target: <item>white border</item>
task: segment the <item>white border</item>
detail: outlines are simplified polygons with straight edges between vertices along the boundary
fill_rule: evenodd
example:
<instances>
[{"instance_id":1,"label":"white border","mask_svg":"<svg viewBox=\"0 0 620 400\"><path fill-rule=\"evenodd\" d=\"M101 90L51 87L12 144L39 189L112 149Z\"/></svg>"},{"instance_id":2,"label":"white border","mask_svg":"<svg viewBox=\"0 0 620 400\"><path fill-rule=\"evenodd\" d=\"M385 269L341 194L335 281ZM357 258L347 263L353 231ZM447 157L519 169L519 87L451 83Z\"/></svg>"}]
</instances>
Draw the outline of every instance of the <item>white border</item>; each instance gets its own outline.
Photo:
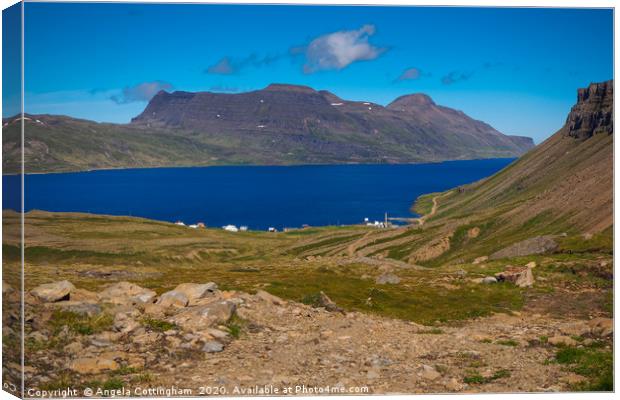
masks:
<instances>
[{"instance_id":1,"label":"white border","mask_svg":"<svg viewBox=\"0 0 620 400\"><path fill-rule=\"evenodd\" d=\"M278 4L301 5L357 5L380 6L458 6L481 7L549 7L574 8L615 8L617 3L615 0L542 0L535 1L511 0L425 0L421 1L413 0L366 1L354 0L316 0L312 1L296 0L240 0L230 1L204 0L200 1L166 0L156 0L142 1L130 0L120 1L110 0L106 1L86 0L77 1L33 0L26 0L30 2L46 2L113 3L119 2L134 3L154 3L229 4ZM410 399L414 397L418 399L453 399L457 396L464 400L485 398L486 399L517 399L526 398L533 399L541 395L546 399L610 399L615 398L615 393L550 393L546 394L473 394L451 395L388 395L380 397L388 399ZM614 14L614 77L615 79L618 63L618 54L615 50L618 37L617 21ZM0 0L0 8L4 9L16 3L16 0ZM618 143L614 139L614 171L618 170L620 162L615 156ZM620 232L620 228L614 223L614 257L616 253L616 238ZM5 391L0 391L0 400L16 398ZM614 378L618 377L619 366L615 362L614 369ZM614 212L620 202L614 195ZM368 399L368 396L348 396L348 398ZM318 397L295 397L299 399L316 400ZM614 350L614 361L618 360L617 346ZM261 397L261 399L280 399L283 397ZM24 57L22 48L22 75L23 77ZM614 337L617 331L618 325L615 319ZM614 172L614 194L617 178ZM617 110L617 102L614 102L614 114ZM614 312L616 300L614 287ZM22 78L22 94L24 91L24 83ZM1 18L0 20L0 43L1 39ZM23 21L22 23L22 44L23 42ZM0 109L3 102L0 95ZM22 275L22 296L23 294L23 273ZM22 183L22 203L23 201L23 181ZM614 267L614 277L618 271ZM3 192L0 184L0 197ZM22 97L22 114L23 112L23 95ZM0 66L2 61L0 51ZM619 384L616 378L615 385ZM2 253L0 246L0 258ZM2 229L0 224L0 235Z\"/></svg>"}]
</instances>

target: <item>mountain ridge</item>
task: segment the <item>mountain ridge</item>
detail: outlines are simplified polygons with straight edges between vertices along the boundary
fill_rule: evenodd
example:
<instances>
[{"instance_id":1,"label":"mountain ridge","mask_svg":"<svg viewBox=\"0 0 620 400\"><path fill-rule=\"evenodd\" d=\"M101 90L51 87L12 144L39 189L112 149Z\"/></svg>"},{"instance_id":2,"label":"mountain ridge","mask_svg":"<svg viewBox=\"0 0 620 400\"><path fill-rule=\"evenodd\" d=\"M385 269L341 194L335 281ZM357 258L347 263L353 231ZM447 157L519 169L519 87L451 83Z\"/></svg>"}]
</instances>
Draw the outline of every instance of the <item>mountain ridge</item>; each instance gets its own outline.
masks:
<instances>
[{"instance_id":1,"label":"mountain ridge","mask_svg":"<svg viewBox=\"0 0 620 400\"><path fill-rule=\"evenodd\" d=\"M484 122L475 120L460 111L437 105L427 95L415 94L399 98L386 107L370 102L345 100L326 90L319 91L307 86L274 83L263 89L235 94L209 92L161 91L152 98L142 112L127 124L99 123L65 116L43 115L27 115L25 150L26 172L51 172L119 168L225 165L271 165L369 163L412 163L465 159L518 157L534 145L530 138L504 135ZM21 135L14 118L4 120L5 133L3 140L5 173L19 171ZM402 103L408 98L407 112L397 109ZM410 104L417 97L422 106Z\"/></svg>"}]
</instances>

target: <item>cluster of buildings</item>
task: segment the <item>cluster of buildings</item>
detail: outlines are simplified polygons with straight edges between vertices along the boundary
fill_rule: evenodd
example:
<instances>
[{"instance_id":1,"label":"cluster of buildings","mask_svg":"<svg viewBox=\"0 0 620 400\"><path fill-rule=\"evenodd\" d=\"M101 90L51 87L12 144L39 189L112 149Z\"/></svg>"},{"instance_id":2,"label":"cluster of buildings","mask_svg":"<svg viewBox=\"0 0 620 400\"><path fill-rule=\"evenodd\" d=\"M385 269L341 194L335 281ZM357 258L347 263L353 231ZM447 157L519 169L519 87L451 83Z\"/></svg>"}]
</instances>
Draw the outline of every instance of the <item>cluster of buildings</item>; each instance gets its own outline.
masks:
<instances>
[{"instance_id":1,"label":"cluster of buildings","mask_svg":"<svg viewBox=\"0 0 620 400\"><path fill-rule=\"evenodd\" d=\"M235 225L230 224L222 227L222 229L223 229L230 232L237 232L241 231L243 232L248 230L248 227L246 226L242 226L238 227Z\"/></svg>"},{"instance_id":2,"label":"cluster of buildings","mask_svg":"<svg viewBox=\"0 0 620 400\"><path fill-rule=\"evenodd\" d=\"M388 221L388 216L386 212L385 215L384 221L380 221L374 220L376 221L370 221L369 218L364 218L364 222L366 226L378 228L388 228L392 227L392 223Z\"/></svg>"},{"instance_id":3,"label":"cluster of buildings","mask_svg":"<svg viewBox=\"0 0 620 400\"><path fill-rule=\"evenodd\" d=\"M181 226L186 226L193 229L204 228L206 228L206 226L203 222L199 222L195 224L186 225L185 223L181 221L178 221L174 224Z\"/></svg>"}]
</instances>

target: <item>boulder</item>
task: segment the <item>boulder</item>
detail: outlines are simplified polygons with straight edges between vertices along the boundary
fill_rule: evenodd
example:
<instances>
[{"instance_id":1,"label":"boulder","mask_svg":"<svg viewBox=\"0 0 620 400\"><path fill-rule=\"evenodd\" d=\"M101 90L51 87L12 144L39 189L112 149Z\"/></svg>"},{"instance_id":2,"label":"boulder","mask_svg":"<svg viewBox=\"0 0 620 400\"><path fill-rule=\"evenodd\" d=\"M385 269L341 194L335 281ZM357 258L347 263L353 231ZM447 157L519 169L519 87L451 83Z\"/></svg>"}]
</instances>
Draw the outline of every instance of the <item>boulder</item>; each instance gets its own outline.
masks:
<instances>
[{"instance_id":1,"label":"boulder","mask_svg":"<svg viewBox=\"0 0 620 400\"><path fill-rule=\"evenodd\" d=\"M507 266L505 271L499 273L495 275L496 279L499 281L504 281L512 283L520 287L528 287L533 285L534 281L533 273L531 268L524 268L509 266Z\"/></svg>"},{"instance_id":2,"label":"boulder","mask_svg":"<svg viewBox=\"0 0 620 400\"><path fill-rule=\"evenodd\" d=\"M219 352L223 351L224 347L224 345L217 341L212 340L205 342L205 343L202 348L202 351L208 353L212 353Z\"/></svg>"},{"instance_id":3,"label":"boulder","mask_svg":"<svg viewBox=\"0 0 620 400\"><path fill-rule=\"evenodd\" d=\"M71 292L71 300L86 303L96 303L100 301L99 296L97 293L87 290L77 288Z\"/></svg>"},{"instance_id":4,"label":"boulder","mask_svg":"<svg viewBox=\"0 0 620 400\"><path fill-rule=\"evenodd\" d=\"M69 301L65 301L54 303L54 306L63 310L86 316L94 316L99 314L102 312L102 308L97 304L87 302L75 301L71 300Z\"/></svg>"},{"instance_id":5,"label":"boulder","mask_svg":"<svg viewBox=\"0 0 620 400\"><path fill-rule=\"evenodd\" d=\"M548 343L555 346L573 346L577 345L577 341L568 336L563 336L557 335L559 336L554 336L548 339Z\"/></svg>"},{"instance_id":6,"label":"boulder","mask_svg":"<svg viewBox=\"0 0 620 400\"><path fill-rule=\"evenodd\" d=\"M375 281L378 284L396 284L400 283L401 279L397 276L395 274L389 273L384 273L377 277Z\"/></svg>"},{"instance_id":7,"label":"boulder","mask_svg":"<svg viewBox=\"0 0 620 400\"><path fill-rule=\"evenodd\" d=\"M486 284L490 284L497 283L498 281L495 277L489 276L482 278L482 283Z\"/></svg>"},{"instance_id":8,"label":"boulder","mask_svg":"<svg viewBox=\"0 0 620 400\"><path fill-rule=\"evenodd\" d=\"M144 313L145 314L155 318L160 318L164 317L167 309L164 307L158 304L152 303L148 303L144 304L142 309Z\"/></svg>"},{"instance_id":9,"label":"boulder","mask_svg":"<svg viewBox=\"0 0 620 400\"><path fill-rule=\"evenodd\" d=\"M344 310L338 306L322 291L319 294L317 305L318 307L322 307L326 309L327 311L332 312L337 312L344 313Z\"/></svg>"},{"instance_id":10,"label":"boulder","mask_svg":"<svg viewBox=\"0 0 620 400\"><path fill-rule=\"evenodd\" d=\"M71 282L66 280L47 284L43 284L31 290L31 294L35 297L42 301L47 302L54 302L64 300L69 300L70 294L75 288Z\"/></svg>"},{"instance_id":11,"label":"boulder","mask_svg":"<svg viewBox=\"0 0 620 400\"><path fill-rule=\"evenodd\" d=\"M583 336L590 333L590 328L585 321L580 321L578 322L573 322L562 325L559 327L559 331L563 334L569 336Z\"/></svg>"},{"instance_id":12,"label":"boulder","mask_svg":"<svg viewBox=\"0 0 620 400\"><path fill-rule=\"evenodd\" d=\"M513 244L499 251L492 254L489 259L493 260L512 257L521 257L536 254L541 254L554 251L558 248L558 244L555 241L552 236L537 236Z\"/></svg>"},{"instance_id":13,"label":"boulder","mask_svg":"<svg viewBox=\"0 0 620 400\"><path fill-rule=\"evenodd\" d=\"M132 332L141 325L137 322L126 313L116 313L114 321L114 328L117 332L126 333Z\"/></svg>"},{"instance_id":14,"label":"boulder","mask_svg":"<svg viewBox=\"0 0 620 400\"><path fill-rule=\"evenodd\" d=\"M257 298L261 300L272 304L281 306L287 304L282 299L267 292L263 290L258 290L256 294L255 295Z\"/></svg>"},{"instance_id":15,"label":"boulder","mask_svg":"<svg viewBox=\"0 0 620 400\"><path fill-rule=\"evenodd\" d=\"M189 303L189 299L187 295L179 291L175 290L169 291L162 294L157 301L156 304L165 307L176 307L181 308L186 307Z\"/></svg>"},{"instance_id":16,"label":"boulder","mask_svg":"<svg viewBox=\"0 0 620 400\"><path fill-rule=\"evenodd\" d=\"M7 282L2 281L2 293L3 295L11 292L14 290L11 286L6 283Z\"/></svg>"},{"instance_id":17,"label":"boulder","mask_svg":"<svg viewBox=\"0 0 620 400\"><path fill-rule=\"evenodd\" d=\"M214 338L219 339L225 339L229 338L230 334L227 332L223 331L219 329L211 328L206 329L206 333Z\"/></svg>"},{"instance_id":18,"label":"boulder","mask_svg":"<svg viewBox=\"0 0 620 400\"><path fill-rule=\"evenodd\" d=\"M70 363L69 368L74 371L81 374L95 374L100 373L104 371L113 371L118 369L119 365L114 360L110 358L100 357L85 357L76 359Z\"/></svg>"},{"instance_id":19,"label":"boulder","mask_svg":"<svg viewBox=\"0 0 620 400\"><path fill-rule=\"evenodd\" d=\"M490 258L487 256L480 256L482 257L478 257L473 260L472 264L479 264L484 262L488 260Z\"/></svg>"},{"instance_id":20,"label":"boulder","mask_svg":"<svg viewBox=\"0 0 620 400\"><path fill-rule=\"evenodd\" d=\"M174 291L182 293L186 296L190 305L191 305L197 300L204 298L213 293L218 289L218 285L213 282L209 282L204 284L188 283L184 283L177 286Z\"/></svg>"},{"instance_id":21,"label":"boulder","mask_svg":"<svg viewBox=\"0 0 620 400\"><path fill-rule=\"evenodd\" d=\"M467 231L467 237L471 239L477 238L480 234L481 230L479 227L473 227Z\"/></svg>"},{"instance_id":22,"label":"boulder","mask_svg":"<svg viewBox=\"0 0 620 400\"><path fill-rule=\"evenodd\" d=\"M613 319L607 318L596 318L588 322L592 335L600 337L605 337L613 335Z\"/></svg>"},{"instance_id":23,"label":"boulder","mask_svg":"<svg viewBox=\"0 0 620 400\"><path fill-rule=\"evenodd\" d=\"M153 301L156 296L155 292L149 289L146 289L129 282L118 282L104 289L99 295L100 299L105 302L116 304L130 304L149 303Z\"/></svg>"},{"instance_id":24,"label":"boulder","mask_svg":"<svg viewBox=\"0 0 620 400\"><path fill-rule=\"evenodd\" d=\"M236 309L235 303L229 301L214 301L213 303L187 308L170 318L171 322L190 332L202 331L210 327L225 323L231 318Z\"/></svg>"},{"instance_id":25,"label":"boulder","mask_svg":"<svg viewBox=\"0 0 620 400\"><path fill-rule=\"evenodd\" d=\"M439 379L442 375L432 367L427 365L422 365L420 373L420 375L423 379L433 381Z\"/></svg>"}]
</instances>

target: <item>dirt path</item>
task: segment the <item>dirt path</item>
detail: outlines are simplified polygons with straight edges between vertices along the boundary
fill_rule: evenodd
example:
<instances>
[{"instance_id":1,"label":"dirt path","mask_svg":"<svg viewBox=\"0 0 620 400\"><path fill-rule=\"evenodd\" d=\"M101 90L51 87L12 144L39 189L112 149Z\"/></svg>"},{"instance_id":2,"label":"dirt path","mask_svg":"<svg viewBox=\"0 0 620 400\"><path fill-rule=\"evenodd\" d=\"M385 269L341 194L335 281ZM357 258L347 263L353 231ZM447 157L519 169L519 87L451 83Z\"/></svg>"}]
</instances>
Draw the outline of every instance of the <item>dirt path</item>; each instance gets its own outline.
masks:
<instances>
[{"instance_id":1,"label":"dirt path","mask_svg":"<svg viewBox=\"0 0 620 400\"><path fill-rule=\"evenodd\" d=\"M420 226L424 224L427 219L435 215L437 211L438 207L438 200L440 197L444 197L452 193L452 191L450 191L443 194L436 196L433 197L432 202L433 203L432 208L430 213L426 214L421 217L417 218L413 218L411 221L414 223L417 222Z\"/></svg>"}]
</instances>

